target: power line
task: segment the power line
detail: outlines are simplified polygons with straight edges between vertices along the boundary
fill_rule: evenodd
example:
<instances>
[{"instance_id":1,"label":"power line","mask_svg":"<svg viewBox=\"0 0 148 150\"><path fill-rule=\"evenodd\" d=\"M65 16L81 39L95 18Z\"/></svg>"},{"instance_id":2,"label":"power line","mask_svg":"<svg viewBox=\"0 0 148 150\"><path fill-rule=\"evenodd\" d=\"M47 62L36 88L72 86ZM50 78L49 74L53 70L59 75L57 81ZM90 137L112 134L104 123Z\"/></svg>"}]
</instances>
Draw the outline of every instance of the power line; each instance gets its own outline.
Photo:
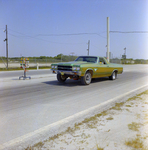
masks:
<instances>
[{"instance_id":1,"label":"power line","mask_svg":"<svg viewBox=\"0 0 148 150\"><path fill-rule=\"evenodd\" d=\"M34 36L27 35L23 33L16 31L15 31L11 29L9 29L9 30L17 33L23 35L33 38L40 36L73 36L86 35L97 35L103 38L107 38L105 37L104 37L101 35L100 34L105 32L97 33L74 33L64 34L66 33L62 34L38 34Z\"/></svg>"},{"instance_id":2,"label":"power line","mask_svg":"<svg viewBox=\"0 0 148 150\"><path fill-rule=\"evenodd\" d=\"M97 35L104 38L107 38L102 36L98 33L72 33L68 34L39 34L35 36L71 36L84 35Z\"/></svg>"},{"instance_id":3,"label":"power line","mask_svg":"<svg viewBox=\"0 0 148 150\"><path fill-rule=\"evenodd\" d=\"M75 36L79 35L77 36L84 35L97 35L103 38L107 38L102 36L98 33L78 33L64 34L40 34L33 36L28 35L17 31L15 31L11 29L8 29L11 31L19 34L21 35L16 35L9 33L9 35L10 35L17 38L31 38L47 42L58 44L68 44L72 45L77 44L85 44L83 43L67 43L55 42L44 39L38 38L38 36L47 36L45 37L50 36ZM19 36L22 35L24 36Z\"/></svg>"},{"instance_id":4,"label":"power line","mask_svg":"<svg viewBox=\"0 0 148 150\"><path fill-rule=\"evenodd\" d=\"M51 41L38 38L32 37L29 38L34 38L34 39L43 41L57 44L67 44L71 45L80 44L86 44L84 42L78 43L67 43L55 42ZM18 36L13 34L7 33L10 35L14 37L18 38L22 37L20 38L27 38L23 36ZM28 35L27 37L29 37Z\"/></svg>"},{"instance_id":5,"label":"power line","mask_svg":"<svg viewBox=\"0 0 148 150\"><path fill-rule=\"evenodd\" d=\"M124 34L129 33L148 33L148 31L110 31L110 33L126 33Z\"/></svg>"}]
</instances>

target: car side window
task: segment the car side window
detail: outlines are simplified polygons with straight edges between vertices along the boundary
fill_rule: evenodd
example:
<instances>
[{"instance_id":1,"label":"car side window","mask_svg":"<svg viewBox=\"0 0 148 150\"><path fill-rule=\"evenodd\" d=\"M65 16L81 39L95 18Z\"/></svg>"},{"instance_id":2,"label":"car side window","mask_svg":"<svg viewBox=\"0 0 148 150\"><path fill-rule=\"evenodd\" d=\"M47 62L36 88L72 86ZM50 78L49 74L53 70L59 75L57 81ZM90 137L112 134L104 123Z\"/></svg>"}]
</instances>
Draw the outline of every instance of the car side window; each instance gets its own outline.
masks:
<instances>
[{"instance_id":1,"label":"car side window","mask_svg":"<svg viewBox=\"0 0 148 150\"><path fill-rule=\"evenodd\" d=\"M104 59L103 58L99 58L99 63L105 65L106 63Z\"/></svg>"}]
</instances>

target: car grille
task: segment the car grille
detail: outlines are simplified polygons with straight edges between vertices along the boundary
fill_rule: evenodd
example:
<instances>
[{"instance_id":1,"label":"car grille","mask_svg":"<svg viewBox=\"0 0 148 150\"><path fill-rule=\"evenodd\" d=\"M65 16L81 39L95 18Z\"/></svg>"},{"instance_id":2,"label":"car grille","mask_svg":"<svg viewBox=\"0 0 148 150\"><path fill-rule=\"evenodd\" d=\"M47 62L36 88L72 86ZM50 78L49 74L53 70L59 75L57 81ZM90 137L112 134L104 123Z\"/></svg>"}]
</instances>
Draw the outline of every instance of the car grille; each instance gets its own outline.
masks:
<instances>
[{"instance_id":1,"label":"car grille","mask_svg":"<svg viewBox=\"0 0 148 150\"><path fill-rule=\"evenodd\" d=\"M72 66L64 66L58 65L58 70L59 70L72 71Z\"/></svg>"}]
</instances>

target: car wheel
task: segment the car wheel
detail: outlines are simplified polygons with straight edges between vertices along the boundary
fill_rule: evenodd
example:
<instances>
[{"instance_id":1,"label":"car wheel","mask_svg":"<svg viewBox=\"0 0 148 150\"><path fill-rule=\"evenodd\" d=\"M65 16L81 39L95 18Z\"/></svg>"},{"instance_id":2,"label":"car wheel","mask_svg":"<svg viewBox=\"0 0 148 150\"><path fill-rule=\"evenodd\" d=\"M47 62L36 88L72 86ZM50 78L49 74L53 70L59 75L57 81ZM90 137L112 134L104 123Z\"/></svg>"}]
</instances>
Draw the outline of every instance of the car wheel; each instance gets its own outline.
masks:
<instances>
[{"instance_id":1,"label":"car wheel","mask_svg":"<svg viewBox=\"0 0 148 150\"><path fill-rule=\"evenodd\" d=\"M81 78L81 83L84 85L89 85L91 82L92 77L91 79L91 73L90 72L86 72L86 74L82 77Z\"/></svg>"},{"instance_id":2,"label":"car wheel","mask_svg":"<svg viewBox=\"0 0 148 150\"><path fill-rule=\"evenodd\" d=\"M65 77L65 76L60 74L59 72L57 75L57 80L62 83L66 81L67 77Z\"/></svg>"},{"instance_id":3,"label":"car wheel","mask_svg":"<svg viewBox=\"0 0 148 150\"><path fill-rule=\"evenodd\" d=\"M111 80L115 80L117 77L117 72L115 70L110 77L109 75L109 79Z\"/></svg>"}]
</instances>

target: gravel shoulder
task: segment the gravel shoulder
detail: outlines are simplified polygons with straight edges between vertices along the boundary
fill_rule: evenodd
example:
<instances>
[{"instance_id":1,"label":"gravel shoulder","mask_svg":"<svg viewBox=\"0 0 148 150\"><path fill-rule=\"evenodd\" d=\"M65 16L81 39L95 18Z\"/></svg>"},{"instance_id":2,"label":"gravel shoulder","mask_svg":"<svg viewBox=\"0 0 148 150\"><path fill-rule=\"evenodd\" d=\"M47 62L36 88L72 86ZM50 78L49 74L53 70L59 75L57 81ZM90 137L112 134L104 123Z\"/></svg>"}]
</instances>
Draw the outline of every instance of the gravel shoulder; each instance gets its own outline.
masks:
<instances>
[{"instance_id":1,"label":"gravel shoulder","mask_svg":"<svg viewBox=\"0 0 148 150\"><path fill-rule=\"evenodd\" d=\"M144 150L148 150L148 115L148 90L144 92L133 97L128 99L126 102L116 103L116 105L110 109L105 111L90 118L85 119L82 123L76 124L73 128L69 128L64 132L49 138L48 140L40 142L31 147L26 148L26 150L32 149L51 150L87 150L126 150L137 149Z\"/></svg>"}]
</instances>

